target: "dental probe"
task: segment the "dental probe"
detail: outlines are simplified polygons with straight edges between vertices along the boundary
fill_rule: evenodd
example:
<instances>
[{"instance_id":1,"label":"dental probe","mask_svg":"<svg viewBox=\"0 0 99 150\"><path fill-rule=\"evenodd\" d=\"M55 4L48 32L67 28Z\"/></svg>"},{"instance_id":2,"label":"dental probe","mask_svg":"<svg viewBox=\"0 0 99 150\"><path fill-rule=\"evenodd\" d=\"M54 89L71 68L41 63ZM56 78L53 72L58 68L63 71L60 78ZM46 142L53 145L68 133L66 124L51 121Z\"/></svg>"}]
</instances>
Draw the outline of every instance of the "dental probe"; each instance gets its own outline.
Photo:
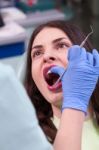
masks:
<instances>
[{"instance_id":1,"label":"dental probe","mask_svg":"<svg viewBox=\"0 0 99 150\"><path fill-rule=\"evenodd\" d=\"M93 34L93 30L92 26L90 26L91 30L91 31L82 42L80 45L81 49L82 48L91 34ZM65 73L67 69L65 69L65 71L63 73L58 79L55 83L54 86L58 84L57 83L61 80Z\"/></svg>"},{"instance_id":2,"label":"dental probe","mask_svg":"<svg viewBox=\"0 0 99 150\"><path fill-rule=\"evenodd\" d=\"M82 48L91 34L93 34L93 30L92 26L91 27L90 25L91 31L82 42L80 45L81 49Z\"/></svg>"}]
</instances>

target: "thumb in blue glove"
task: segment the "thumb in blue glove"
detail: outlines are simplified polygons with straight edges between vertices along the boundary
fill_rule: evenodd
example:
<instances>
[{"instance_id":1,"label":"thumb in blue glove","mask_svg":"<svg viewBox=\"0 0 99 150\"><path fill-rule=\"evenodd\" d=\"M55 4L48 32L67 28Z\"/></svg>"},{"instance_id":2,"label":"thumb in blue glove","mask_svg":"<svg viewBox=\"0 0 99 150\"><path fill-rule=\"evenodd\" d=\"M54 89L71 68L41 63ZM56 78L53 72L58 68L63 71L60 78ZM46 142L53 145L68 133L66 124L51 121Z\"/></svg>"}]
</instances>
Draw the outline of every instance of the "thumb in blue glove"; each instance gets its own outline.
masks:
<instances>
[{"instance_id":1,"label":"thumb in blue glove","mask_svg":"<svg viewBox=\"0 0 99 150\"><path fill-rule=\"evenodd\" d=\"M95 50L93 50L93 53L86 52L86 50L85 49L75 45L76 46L72 46L69 50L68 59L69 59L69 63L65 73L64 74L65 69L61 67L57 66L51 68L51 72L59 74L60 76L64 73L62 80L61 78L62 83L63 95L63 99L62 110L66 108L71 108L75 109L80 110L86 113L90 98L95 87L99 76L99 53Z\"/></svg>"}]
</instances>

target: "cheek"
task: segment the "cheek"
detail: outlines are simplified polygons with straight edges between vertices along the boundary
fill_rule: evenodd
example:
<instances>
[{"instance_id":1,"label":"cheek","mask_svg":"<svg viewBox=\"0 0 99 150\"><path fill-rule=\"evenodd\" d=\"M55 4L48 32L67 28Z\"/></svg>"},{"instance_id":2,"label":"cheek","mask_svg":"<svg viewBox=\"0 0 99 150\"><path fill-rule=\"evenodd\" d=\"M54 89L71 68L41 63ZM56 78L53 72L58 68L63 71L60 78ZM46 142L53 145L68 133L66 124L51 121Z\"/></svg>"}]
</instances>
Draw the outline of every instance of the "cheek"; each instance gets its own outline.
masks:
<instances>
[{"instance_id":1,"label":"cheek","mask_svg":"<svg viewBox=\"0 0 99 150\"><path fill-rule=\"evenodd\" d=\"M31 67L31 71L32 77L35 83L36 82L37 82L39 72L38 74L38 66L36 65L32 65Z\"/></svg>"},{"instance_id":2,"label":"cheek","mask_svg":"<svg viewBox=\"0 0 99 150\"><path fill-rule=\"evenodd\" d=\"M63 64L64 67L67 67L68 63L68 52L64 52L61 56L62 57L59 57L63 59L61 60Z\"/></svg>"}]
</instances>

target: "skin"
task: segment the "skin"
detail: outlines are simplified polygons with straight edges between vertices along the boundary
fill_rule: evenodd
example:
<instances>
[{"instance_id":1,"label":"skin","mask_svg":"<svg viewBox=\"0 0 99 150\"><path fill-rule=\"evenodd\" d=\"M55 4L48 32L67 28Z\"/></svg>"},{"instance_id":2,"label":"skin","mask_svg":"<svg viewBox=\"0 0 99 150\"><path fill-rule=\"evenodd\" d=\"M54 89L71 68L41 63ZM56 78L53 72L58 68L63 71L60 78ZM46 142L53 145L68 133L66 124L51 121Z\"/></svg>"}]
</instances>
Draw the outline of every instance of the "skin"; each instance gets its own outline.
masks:
<instances>
[{"instance_id":1,"label":"skin","mask_svg":"<svg viewBox=\"0 0 99 150\"><path fill-rule=\"evenodd\" d=\"M80 111L73 109L64 109L63 113L62 111L62 116L61 116L59 129L57 133L56 138L54 142L54 149L57 150L81 150L81 143L82 133L83 125L85 117L84 113Z\"/></svg>"},{"instance_id":2,"label":"skin","mask_svg":"<svg viewBox=\"0 0 99 150\"><path fill-rule=\"evenodd\" d=\"M49 67L55 65L62 66L60 67L66 68L68 64L68 60L67 57L68 53L68 49L72 44L68 36L61 30L57 28L53 28L47 27L38 33L38 34L35 39L32 46L31 56L32 62L32 69L31 67L32 72L32 76L35 83L42 94L46 99L47 101L51 103L53 111L55 116L60 117L61 113L60 109L59 107L62 100L62 89L61 87L57 89L53 90L50 90L48 87L47 81L46 83L43 73L43 70L47 67Z\"/></svg>"}]
</instances>

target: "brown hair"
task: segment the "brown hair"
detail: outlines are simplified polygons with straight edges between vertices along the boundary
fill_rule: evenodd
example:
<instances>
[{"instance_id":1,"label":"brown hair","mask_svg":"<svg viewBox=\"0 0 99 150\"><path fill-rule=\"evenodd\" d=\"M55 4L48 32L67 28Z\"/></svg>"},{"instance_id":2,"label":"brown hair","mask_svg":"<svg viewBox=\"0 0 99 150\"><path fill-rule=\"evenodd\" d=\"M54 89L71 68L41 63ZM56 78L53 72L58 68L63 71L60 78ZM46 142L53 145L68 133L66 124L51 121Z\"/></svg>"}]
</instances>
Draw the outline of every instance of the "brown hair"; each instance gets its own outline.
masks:
<instances>
[{"instance_id":1,"label":"brown hair","mask_svg":"<svg viewBox=\"0 0 99 150\"><path fill-rule=\"evenodd\" d=\"M33 33L30 40L28 48L27 63L26 71L25 82L25 87L30 98L32 102L35 107L37 115L39 122L39 123L45 134L48 138L48 139L52 144L54 140L56 135L57 130L53 123L51 119L52 116L53 118L53 114L52 110L51 105L42 95L35 84L32 77L31 72L31 53L32 45L34 41L35 38L40 31L46 27L58 28L59 29L63 31L70 39L73 44L75 44L80 45L83 40L84 40L85 36L80 29L76 26L65 21L58 20L56 21L51 21L47 23L41 25L36 28ZM97 84L95 89L91 97L91 100L92 108L96 118L96 120L99 126L99 84ZM93 48L91 44L88 39L88 41L84 44L86 45L84 46L87 50L91 51Z\"/></svg>"}]
</instances>

